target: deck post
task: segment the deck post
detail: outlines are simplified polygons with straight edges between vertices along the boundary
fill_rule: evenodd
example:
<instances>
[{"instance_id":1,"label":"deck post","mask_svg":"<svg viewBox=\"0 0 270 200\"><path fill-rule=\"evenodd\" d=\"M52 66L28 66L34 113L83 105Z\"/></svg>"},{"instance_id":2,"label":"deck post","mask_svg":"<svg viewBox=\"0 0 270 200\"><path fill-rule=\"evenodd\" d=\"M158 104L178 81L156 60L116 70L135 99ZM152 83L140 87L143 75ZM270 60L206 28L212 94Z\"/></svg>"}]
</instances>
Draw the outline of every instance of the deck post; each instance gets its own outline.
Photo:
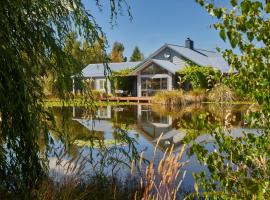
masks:
<instances>
[{"instance_id":1,"label":"deck post","mask_svg":"<svg viewBox=\"0 0 270 200\"><path fill-rule=\"evenodd\" d=\"M74 96L75 94L75 79L73 75L72 80L72 92Z\"/></svg>"}]
</instances>

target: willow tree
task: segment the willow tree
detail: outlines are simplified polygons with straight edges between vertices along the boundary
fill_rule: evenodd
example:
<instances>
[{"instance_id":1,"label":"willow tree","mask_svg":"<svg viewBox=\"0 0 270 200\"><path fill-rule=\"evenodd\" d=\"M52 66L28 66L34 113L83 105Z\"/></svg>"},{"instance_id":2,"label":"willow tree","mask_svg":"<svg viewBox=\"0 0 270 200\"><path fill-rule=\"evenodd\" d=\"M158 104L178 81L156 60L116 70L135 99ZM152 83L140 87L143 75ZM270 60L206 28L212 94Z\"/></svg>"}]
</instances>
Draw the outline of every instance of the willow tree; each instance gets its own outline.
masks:
<instances>
[{"instance_id":1,"label":"willow tree","mask_svg":"<svg viewBox=\"0 0 270 200\"><path fill-rule=\"evenodd\" d=\"M270 70L270 21L269 17L270 9L270 0L231 0L227 3L228 7L218 7L213 0L195 0L202 6L213 16L217 18L217 22L213 27L219 31L220 37L225 41L229 42L231 48L222 50L223 55L233 69L238 72L236 88L253 97L256 102L260 105L261 111L252 113L252 106L245 120L245 125L258 130L256 134L244 130L241 137L234 137L230 134L230 130L226 130L215 127L209 127L211 133L215 139L214 146L218 151L211 152L198 144L194 144L193 149L201 162L206 164L210 172L210 176L206 178L205 172L195 176L198 184L204 188L202 195L208 198L229 199L270 199L270 153L269 149L270 129Z\"/></svg>"},{"instance_id":2,"label":"willow tree","mask_svg":"<svg viewBox=\"0 0 270 200\"><path fill-rule=\"evenodd\" d=\"M42 79L50 72L54 72L60 97L63 99L68 88L66 84L65 78L70 76L72 71L71 64L72 60L68 54L64 50L64 43L65 39L70 32L75 30L86 43L90 46L96 41L101 41L104 35L101 29L96 22L93 15L85 8L82 0L47 0L37 1L33 0L23 1L6 0L0 2L0 36L1 40L0 51L0 114L1 118L0 127L0 191L5 191L12 192L19 195L28 195L31 188L35 187L38 183L41 177L46 175L47 171L46 158L46 152L40 152L37 143L37 138L41 136L48 139L49 125L53 118L44 108L44 95L42 87ZM129 14L129 8L124 0L110 0L111 12L112 21L120 10L125 7ZM96 0L97 6L102 6L100 1Z\"/></svg>"}]
</instances>

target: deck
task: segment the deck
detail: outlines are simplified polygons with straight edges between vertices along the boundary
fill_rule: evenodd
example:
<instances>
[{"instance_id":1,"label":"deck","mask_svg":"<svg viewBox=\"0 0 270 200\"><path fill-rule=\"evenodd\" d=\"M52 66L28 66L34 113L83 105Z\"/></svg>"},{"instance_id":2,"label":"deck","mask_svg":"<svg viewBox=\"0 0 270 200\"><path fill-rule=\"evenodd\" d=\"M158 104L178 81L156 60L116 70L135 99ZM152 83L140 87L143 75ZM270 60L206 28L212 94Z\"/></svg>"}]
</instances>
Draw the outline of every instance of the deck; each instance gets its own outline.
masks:
<instances>
[{"instance_id":1,"label":"deck","mask_svg":"<svg viewBox=\"0 0 270 200\"><path fill-rule=\"evenodd\" d=\"M151 101L152 97L104 97L99 100L104 101L110 101L125 102L130 102L145 103L151 103Z\"/></svg>"}]
</instances>

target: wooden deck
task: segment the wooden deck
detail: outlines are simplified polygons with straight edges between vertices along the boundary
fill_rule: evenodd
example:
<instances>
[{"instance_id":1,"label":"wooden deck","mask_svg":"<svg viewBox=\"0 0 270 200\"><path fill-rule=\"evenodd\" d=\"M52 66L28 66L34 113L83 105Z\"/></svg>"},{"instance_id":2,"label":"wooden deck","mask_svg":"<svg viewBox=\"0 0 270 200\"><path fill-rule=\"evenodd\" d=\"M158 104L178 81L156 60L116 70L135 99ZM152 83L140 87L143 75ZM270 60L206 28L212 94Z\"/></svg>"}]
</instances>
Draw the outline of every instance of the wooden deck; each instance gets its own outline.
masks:
<instances>
[{"instance_id":1,"label":"wooden deck","mask_svg":"<svg viewBox=\"0 0 270 200\"><path fill-rule=\"evenodd\" d=\"M151 101L152 97L108 97L106 98L102 98L99 100L104 101L110 101L125 102L130 102L145 103L151 103Z\"/></svg>"}]
</instances>

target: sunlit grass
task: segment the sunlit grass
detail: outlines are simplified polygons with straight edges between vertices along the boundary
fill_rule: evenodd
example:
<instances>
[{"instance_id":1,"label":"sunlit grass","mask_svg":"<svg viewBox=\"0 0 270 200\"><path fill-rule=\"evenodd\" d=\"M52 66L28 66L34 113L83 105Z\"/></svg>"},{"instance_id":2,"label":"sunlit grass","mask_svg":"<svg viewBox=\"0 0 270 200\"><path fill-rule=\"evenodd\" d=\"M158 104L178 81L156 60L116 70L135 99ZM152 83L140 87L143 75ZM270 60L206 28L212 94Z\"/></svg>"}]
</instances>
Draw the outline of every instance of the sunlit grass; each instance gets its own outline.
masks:
<instances>
[{"instance_id":1,"label":"sunlit grass","mask_svg":"<svg viewBox=\"0 0 270 200\"><path fill-rule=\"evenodd\" d=\"M47 99L49 100L44 100L44 105L47 107L60 107L65 106L63 107L76 106L88 106L88 103L84 101L80 100L75 100L63 101L56 99L51 100ZM116 106L129 105L133 105L137 103L133 102L116 102L98 101L94 101L90 103L92 104L90 105L97 106L109 106L107 105Z\"/></svg>"},{"instance_id":2,"label":"sunlit grass","mask_svg":"<svg viewBox=\"0 0 270 200\"><path fill-rule=\"evenodd\" d=\"M166 105L180 105L182 106L191 104L196 103L200 103L204 101L206 99L204 90L196 90L188 92L184 92L181 90L173 90L171 91L162 91L157 93L153 98L152 102L154 103Z\"/></svg>"}]
</instances>

